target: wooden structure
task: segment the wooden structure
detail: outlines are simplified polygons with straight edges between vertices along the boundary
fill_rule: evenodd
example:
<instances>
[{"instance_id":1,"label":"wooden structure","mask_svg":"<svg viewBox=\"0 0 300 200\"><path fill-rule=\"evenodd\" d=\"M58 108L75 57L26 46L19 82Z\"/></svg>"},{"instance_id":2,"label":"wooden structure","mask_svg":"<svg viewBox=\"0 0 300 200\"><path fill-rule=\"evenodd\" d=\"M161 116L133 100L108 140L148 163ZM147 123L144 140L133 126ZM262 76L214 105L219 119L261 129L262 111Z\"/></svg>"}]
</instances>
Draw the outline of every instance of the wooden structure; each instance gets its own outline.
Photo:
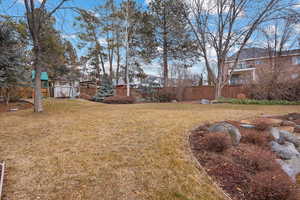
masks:
<instances>
[{"instance_id":1,"label":"wooden structure","mask_svg":"<svg viewBox=\"0 0 300 200\"><path fill-rule=\"evenodd\" d=\"M202 99L206 99L213 100L214 98L214 86L196 86L192 87L189 87L183 88L183 92L182 99L184 101L193 101ZM240 86L225 86L222 91L222 96L226 98L237 98L238 94L242 93L246 93L244 87ZM177 89L174 87L170 87L166 88L160 88L156 90L158 90L164 92L175 94ZM126 96L126 87L117 87L116 90L116 95L122 96ZM137 89L132 88L131 91L131 96L135 96L135 98L137 93L138 93Z\"/></svg>"}]
</instances>

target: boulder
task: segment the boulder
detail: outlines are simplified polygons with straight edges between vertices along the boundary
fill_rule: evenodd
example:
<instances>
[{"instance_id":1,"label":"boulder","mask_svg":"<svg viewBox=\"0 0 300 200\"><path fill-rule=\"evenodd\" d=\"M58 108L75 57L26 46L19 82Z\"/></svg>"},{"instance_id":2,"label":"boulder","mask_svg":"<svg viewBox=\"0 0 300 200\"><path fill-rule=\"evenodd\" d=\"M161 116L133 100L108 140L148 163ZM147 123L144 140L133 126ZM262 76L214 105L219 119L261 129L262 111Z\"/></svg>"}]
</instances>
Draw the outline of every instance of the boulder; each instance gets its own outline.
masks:
<instances>
[{"instance_id":1,"label":"boulder","mask_svg":"<svg viewBox=\"0 0 300 200\"><path fill-rule=\"evenodd\" d=\"M241 135L238 128L234 126L231 124L224 122L219 122L221 123L217 123L211 126L209 129L210 132L224 132L229 134L231 138L232 144L235 146L239 145L241 137Z\"/></svg>"},{"instance_id":2,"label":"boulder","mask_svg":"<svg viewBox=\"0 0 300 200\"><path fill-rule=\"evenodd\" d=\"M240 124L241 127L246 128L255 128L255 126L251 124Z\"/></svg>"},{"instance_id":3,"label":"boulder","mask_svg":"<svg viewBox=\"0 0 300 200\"><path fill-rule=\"evenodd\" d=\"M294 127L290 126L281 126L279 127L278 128L278 129L283 131L294 132Z\"/></svg>"},{"instance_id":4,"label":"boulder","mask_svg":"<svg viewBox=\"0 0 300 200\"><path fill-rule=\"evenodd\" d=\"M270 130L270 134L274 137L275 141L277 141L278 142L280 138L280 132L278 128L272 127Z\"/></svg>"},{"instance_id":5,"label":"boulder","mask_svg":"<svg viewBox=\"0 0 300 200\"><path fill-rule=\"evenodd\" d=\"M264 123L271 126L280 126L280 125L282 122L282 120L273 118L256 118L258 119L246 120L241 120L240 122L244 124L249 124L256 125L254 124Z\"/></svg>"},{"instance_id":6,"label":"boulder","mask_svg":"<svg viewBox=\"0 0 300 200\"><path fill-rule=\"evenodd\" d=\"M296 176L300 173L300 157L296 156L298 157L294 157L290 160L284 161L280 159L276 159L276 162L280 165L282 169L291 179L295 184L296 180Z\"/></svg>"},{"instance_id":7,"label":"boulder","mask_svg":"<svg viewBox=\"0 0 300 200\"><path fill-rule=\"evenodd\" d=\"M296 148L297 147L300 147L300 139L298 137L291 133L287 131L281 130L278 132L280 133L280 137L283 138L284 141L287 141L294 144Z\"/></svg>"},{"instance_id":8,"label":"boulder","mask_svg":"<svg viewBox=\"0 0 300 200\"><path fill-rule=\"evenodd\" d=\"M292 121L284 120L281 124L281 126L290 126L295 127L296 125L296 123Z\"/></svg>"},{"instance_id":9,"label":"boulder","mask_svg":"<svg viewBox=\"0 0 300 200\"><path fill-rule=\"evenodd\" d=\"M289 159L291 159L296 156L300 156L300 154L296 149L293 143L287 142L286 142L283 144L282 145L277 143L278 142L271 141L270 144L272 151L274 151L280 158L288 160Z\"/></svg>"},{"instance_id":10,"label":"boulder","mask_svg":"<svg viewBox=\"0 0 300 200\"><path fill-rule=\"evenodd\" d=\"M294 131L295 132L300 133L300 125L296 125Z\"/></svg>"},{"instance_id":11,"label":"boulder","mask_svg":"<svg viewBox=\"0 0 300 200\"><path fill-rule=\"evenodd\" d=\"M202 104L210 104L210 100L206 99L201 99L200 102Z\"/></svg>"}]
</instances>

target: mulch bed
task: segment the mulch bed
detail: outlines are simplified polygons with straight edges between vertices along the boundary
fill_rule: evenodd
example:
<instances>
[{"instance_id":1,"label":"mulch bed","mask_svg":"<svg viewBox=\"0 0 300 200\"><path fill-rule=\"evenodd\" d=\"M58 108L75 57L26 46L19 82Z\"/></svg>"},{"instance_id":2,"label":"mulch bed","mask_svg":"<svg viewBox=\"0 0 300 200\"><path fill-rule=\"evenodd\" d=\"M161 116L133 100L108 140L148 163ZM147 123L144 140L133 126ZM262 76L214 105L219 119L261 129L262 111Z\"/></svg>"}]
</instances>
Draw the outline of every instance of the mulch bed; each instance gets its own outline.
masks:
<instances>
[{"instance_id":1,"label":"mulch bed","mask_svg":"<svg viewBox=\"0 0 300 200\"><path fill-rule=\"evenodd\" d=\"M17 102L13 102L8 104L8 107L5 103L1 102L0 103L0 113L3 112L9 112L13 110L17 111L19 110L23 110L33 108L33 105L30 103L24 101L21 101Z\"/></svg>"},{"instance_id":2,"label":"mulch bed","mask_svg":"<svg viewBox=\"0 0 300 200\"><path fill-rule=\"evenodd\" d=\"M208 129L210 124L203 125L192 131L190 137L190 146L195 157L208 173L233 200L248 200L267 199L274 200L280 199L274 197L266 197L265 189L259 190L266 185L268 186L264 188L273 187L279 187L273 190L280 190L281 194L286 194L287 187L282 190L281 185L294 185L292 191L293 195L287 198L279 198L282 200L294 200L299 198L295 184L292 183L287 175L282 170L279 164L275 163L276 155L271 150L268 144L272 139L267 131L245 128L241 127L239 121L227 121L238 128L242 136L241 143L236 147L231 145L220 152L215 146L219 147L226 144L218 144L217 140L209 147L206 139L210 138ZM264 180L265 175L272 178L272 174L279 174L275 179L280 183L287 183L269 186L268 177ZM284 116L277 116L282 119L289 119L293 121L296 121L300 119L300 114L294 114L296 113ZM262 181L263 187L259 188L255 182L258 183ZM224 137L220 132L219 136ZM256 162L252 162L251 158Z\"/></svg>"}]
</instances>

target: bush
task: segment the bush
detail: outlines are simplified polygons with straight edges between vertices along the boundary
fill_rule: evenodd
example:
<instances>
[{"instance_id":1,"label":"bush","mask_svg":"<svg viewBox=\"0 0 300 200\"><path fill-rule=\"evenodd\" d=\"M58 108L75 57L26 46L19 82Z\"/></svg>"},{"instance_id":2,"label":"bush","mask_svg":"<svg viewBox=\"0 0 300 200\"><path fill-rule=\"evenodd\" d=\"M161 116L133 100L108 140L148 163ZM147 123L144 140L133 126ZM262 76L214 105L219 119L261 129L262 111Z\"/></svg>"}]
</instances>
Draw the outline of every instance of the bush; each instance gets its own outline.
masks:
<instances>
[{"instance_id":1,"label":"bush","mask_svg":"<svg viewBox=\"0 0 300 200\"><path fill-rule=\"evenodd\" d=\"M275 161L276 157L273 153L267 150L253 146L251 146L247 145L248 148L244 150L239 150L233 153L234 160L238 163L244 167L244 169L252 174L255 174L259 172L266 171L273 171L281 167Z\"/></svg>"},{"instance_id":2,"label":"bush","mask_svg":"<svg viewBox=\"0 0 300 200\"><path fill-rule=\"evenodd\" d=\"M111 97L106 97L103 102L103 103L112 104L131 104L135 103L135 98L131 96L127 97L129 96L113 96Z\"/></svg>"},{"instance_id":3,"label":"bush","mask_svg":"<svg viewBox=\"0 0 300 200\"><path fill-rule=\"evenodd\" d=\"M296 101L278 100L265 100L247 99L243 99L225 98L221 98L217 100L219 101L217 102L221 103L225 103L238 104L244 104L248 105L252 104L259 105L300 105L300 101Z\"/></svg>"},{"instance_id":4,"label":"bush","mask_svg":"<svg viewBox=\"0 0 300 200\"><path fill-rule=\"evenodd\" d=\"M252 144L260 146L268 146L268 144L271 140L272 142L272 136L266 132L260 132L254 129L247 129L242 132L242 135L241 142L244 143Z\"/></svg>"},{"instance_id":5,"label":"bush","mask_svg":"<svg viewBox=\"0 0 300 200\"><path fill-rule=\"evenodd\" d=\"M175 99L174 94L166 92L159 92L157 98L158 102L170 102Z\"/></svg>"},{"instance_id":6,"label":"bush","mask_svg":"<svg viewBox=\"0 0 300 200\"><path fill-rule=\"evenodd\" d=\"M267 79L263 74L262 80L259 80L257 84L251 84L247 86L247 90L251 98L256 99L263 100L261 99L276 100L296 101L300 101L300 77L296 80L276 80L276 81L271 78Z\"/></svg>"},{"instance_id":7,"label":"bush","mask_svg":"<svg viewBox=\"0 0 300 200\"><path fill-rule=\"evenodd\" d=\"M231 147L231 141L228 135L229 134L218 132L215 133L211 133L206 135L205 134L201 141L201 144L200 144L203 149L204 150L212 152L222 152Z\"/></svg>"},{"instance_id":8,"label":"bush","mask_svg":"<svg viewBox=\"0 0 300 200\"><path fill-rule=\"evenodd\" d=\"M264 131L268 130L271 126L271 125L263 121L254 121L255 129L259 131Z\"/></svg>"},{"instance_id":9,"label":"bush","mask_svg":"<svg viewBox=\"0 0 300 200\"><path fill-rule=\"evenodd\" d=\"M295 191L295 187L288 176L280 169L279 169L275 171L267 171L261 172L252 177L250 184L250 190L249 195L251 200L281 200L296 199L292 197L296 196Z\"/></svg>"}]
</instances>

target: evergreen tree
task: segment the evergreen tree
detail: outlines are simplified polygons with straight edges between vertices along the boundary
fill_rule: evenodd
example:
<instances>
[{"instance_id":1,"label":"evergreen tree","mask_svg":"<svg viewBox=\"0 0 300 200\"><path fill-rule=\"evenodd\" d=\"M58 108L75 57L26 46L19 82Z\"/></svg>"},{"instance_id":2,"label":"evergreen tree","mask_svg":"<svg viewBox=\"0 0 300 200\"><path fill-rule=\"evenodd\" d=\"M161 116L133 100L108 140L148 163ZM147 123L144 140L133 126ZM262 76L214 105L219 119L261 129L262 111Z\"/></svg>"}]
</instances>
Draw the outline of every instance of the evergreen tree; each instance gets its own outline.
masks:
<instances>
[{"instance_id":1,"label":"evergreen tree","mask_svg":"<svg viewBox=\"0 0 300 200\"><path fill-rule=\"evenodd\" d=\"M7 104L10 100L10 94L13 88L27 80L28 81L29 76L27 76L24 60L24 47L21 41L20 35L12 24L11 22L0 21L0 88L2 88L2 92L4 95Z\"/></svg>"},{"instance_id":2,"label":"evergreen tree","mask_svg":"<svg viewBox=\"0 0 300 200\"><path fill-rule=\"evenodd\" d=\"M99 89L97 93L93 98L94 101L101 102L107 97L113 96L114 94L114 92L111 80L110 79L108 76L109 75L104 75L102 78L101 84Z\"/></svg>"},{"instance_id":3,"label":"evergreen tree","mask_svg":"<svg viewBox=\"0 0 300 200\"><path fill-rule=\"evenodd\" d=\"M162 60L163 66L163 70L164 84L165 88L168 84L169 68L169 62L176 60L176 62L181 61L185 63L188 61L194 61L193 57L196 58L196 50L197 50L194 39L192 37L192 33L184 16L182 10L184 9L184 5L181 1L167 0L151 0L149 5L150 9L150 12L153 17L153 21L155 29L155 37L158 47L157 56Z\"/></svg>"}]
</instances>

